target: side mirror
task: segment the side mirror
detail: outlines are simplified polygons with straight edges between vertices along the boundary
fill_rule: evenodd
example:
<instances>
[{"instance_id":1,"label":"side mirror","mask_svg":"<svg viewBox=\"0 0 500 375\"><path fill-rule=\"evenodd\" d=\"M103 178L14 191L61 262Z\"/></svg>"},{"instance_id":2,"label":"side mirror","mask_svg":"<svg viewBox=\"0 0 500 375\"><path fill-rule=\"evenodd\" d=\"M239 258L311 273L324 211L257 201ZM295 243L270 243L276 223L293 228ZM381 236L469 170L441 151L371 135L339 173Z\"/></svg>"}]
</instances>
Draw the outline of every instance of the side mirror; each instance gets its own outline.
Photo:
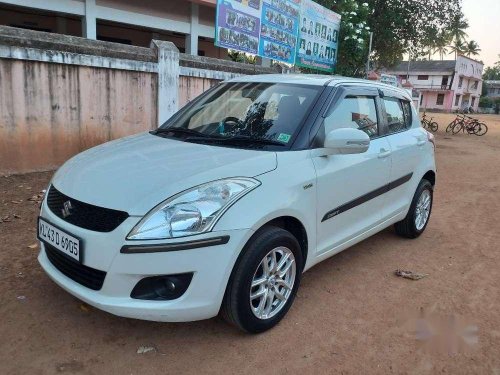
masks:
<instances>
[{"instance_id":1,"label":"side mirror","mask_svg":"<svg viewBox=\"0 0 500 375\"><path fill-rule=\"evenodd\" d=\"M324 144L325 151L329 154L357 154L366 152L368 150L370 143L370 138L366 133L358 129L348 128L343 128L339 129L336 129L327 134Z\"/></svg>"}]
</instances>

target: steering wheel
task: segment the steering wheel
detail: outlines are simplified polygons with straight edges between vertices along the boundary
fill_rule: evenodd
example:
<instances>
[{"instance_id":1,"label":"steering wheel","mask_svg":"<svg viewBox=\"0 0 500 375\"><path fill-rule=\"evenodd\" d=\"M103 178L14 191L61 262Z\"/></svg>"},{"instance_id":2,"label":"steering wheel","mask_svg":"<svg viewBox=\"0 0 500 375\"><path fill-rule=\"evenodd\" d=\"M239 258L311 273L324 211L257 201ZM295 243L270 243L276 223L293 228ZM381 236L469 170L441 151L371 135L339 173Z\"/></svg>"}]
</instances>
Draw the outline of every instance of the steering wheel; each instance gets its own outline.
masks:
<instances>
[{"instance_id":1,"label":"steering wheel","mask_svg":"<svg viewBox=\"0 0 500 375\"><path fill-rule=\"evenodd\" d=\"M243 121L242 121L236 117L232 116L228 116L221 121L225 125L224 132L233 132L241 129L243 125ZM227 129L226 127L227 124Z\"/></svg>"}]
</instances>

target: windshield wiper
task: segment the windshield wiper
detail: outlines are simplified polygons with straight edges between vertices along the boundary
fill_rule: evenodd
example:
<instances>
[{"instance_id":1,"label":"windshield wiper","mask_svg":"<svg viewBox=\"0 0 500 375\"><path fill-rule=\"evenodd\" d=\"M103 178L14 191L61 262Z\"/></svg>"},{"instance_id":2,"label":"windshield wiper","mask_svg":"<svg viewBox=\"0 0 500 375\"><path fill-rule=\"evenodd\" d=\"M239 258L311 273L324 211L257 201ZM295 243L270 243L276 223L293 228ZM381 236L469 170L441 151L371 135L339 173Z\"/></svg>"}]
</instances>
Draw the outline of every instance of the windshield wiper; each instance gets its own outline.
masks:
<instances>
[{"instance_id":1,"label":"windshield wiper","mask_svg":"<svg viewBox=\"0 0 500 375\"><path fill-rule=\"evenodd\" d=\"M170 127L168 128L159 128L150 132L151 134L155 135L160 134L175 133L179 134L192 135L205 138L206 137L210 137L210 136L195 130L190 129L186 128L176 127Z\"/></svg>"},{"instance_id":2,"label":"windshield wiper","mask_svg":"<svg viewBox=\"0 0 500 375\"><path fill-rule=\"evenodd\" d=\"M262 138L256 138L249 136L245 136L219 137L212 137L204 135L203 137L190 137L186 138L186 141L190 141L197 142L197 141L204 142L208 142L230 144L249 144L267 145L284 146L288 146L283 142Z\"/></svg>"}]
</instances>

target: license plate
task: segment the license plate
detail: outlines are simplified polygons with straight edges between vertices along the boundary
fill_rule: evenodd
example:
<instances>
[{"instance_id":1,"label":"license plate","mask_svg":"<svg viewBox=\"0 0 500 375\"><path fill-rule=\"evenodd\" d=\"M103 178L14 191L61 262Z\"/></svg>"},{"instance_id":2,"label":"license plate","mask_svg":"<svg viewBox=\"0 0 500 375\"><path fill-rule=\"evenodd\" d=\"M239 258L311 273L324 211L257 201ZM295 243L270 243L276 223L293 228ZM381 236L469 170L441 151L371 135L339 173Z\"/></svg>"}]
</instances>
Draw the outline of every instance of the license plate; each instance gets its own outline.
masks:
<instances>
[{"instance_id":1,"label":"license plate","mask_svg":"<svg viewBox=\"0 0 500 375\"><path fill-rule=\"evenodd\" d=\"M47 222L43 219L39 217L38 224L38 239L50 245L72 258L80 262L82 259L82 250L80 247L80 240L72 235Z\"/></svg>"}]
</instances>

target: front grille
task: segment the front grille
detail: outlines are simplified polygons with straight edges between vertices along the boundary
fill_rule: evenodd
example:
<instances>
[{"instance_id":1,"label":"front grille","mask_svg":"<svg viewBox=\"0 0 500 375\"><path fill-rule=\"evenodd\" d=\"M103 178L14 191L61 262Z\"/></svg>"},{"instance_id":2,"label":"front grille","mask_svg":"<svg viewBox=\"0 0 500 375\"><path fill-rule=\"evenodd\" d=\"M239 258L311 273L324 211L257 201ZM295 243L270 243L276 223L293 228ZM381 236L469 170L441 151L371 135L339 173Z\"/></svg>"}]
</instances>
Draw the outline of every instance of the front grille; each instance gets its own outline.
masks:
<instances>
[{"instance_id":1,"label":"front grille","mask_svg":"<svg viewBox=\"0 0 500 375\"><path fill-rule=\"evenodd\" d=\"M52 246L46 243L44 243L45 252L50 262L62 273L69 278L82 285L93 290L101 290L106 274L106 272L98 270L85 266L70 258Z\"/></svg>"},{"instance_id":2,"label":"front grille","mask_svg":"<svg viewBox=\"0 0 500 375\"><path fill-rule=\"evenodd\" d=\"M109 232L117 228L129 215L125 212L96 206L76 200L67 196L60 192L53 186L51 186L47 196L47 202L48 206L53 213L60 218L65 221L76 226L86 229L99 232ZM66 210L66 217L64 217L65 203L68 210Z\"/></svg>"}]
</instances>

